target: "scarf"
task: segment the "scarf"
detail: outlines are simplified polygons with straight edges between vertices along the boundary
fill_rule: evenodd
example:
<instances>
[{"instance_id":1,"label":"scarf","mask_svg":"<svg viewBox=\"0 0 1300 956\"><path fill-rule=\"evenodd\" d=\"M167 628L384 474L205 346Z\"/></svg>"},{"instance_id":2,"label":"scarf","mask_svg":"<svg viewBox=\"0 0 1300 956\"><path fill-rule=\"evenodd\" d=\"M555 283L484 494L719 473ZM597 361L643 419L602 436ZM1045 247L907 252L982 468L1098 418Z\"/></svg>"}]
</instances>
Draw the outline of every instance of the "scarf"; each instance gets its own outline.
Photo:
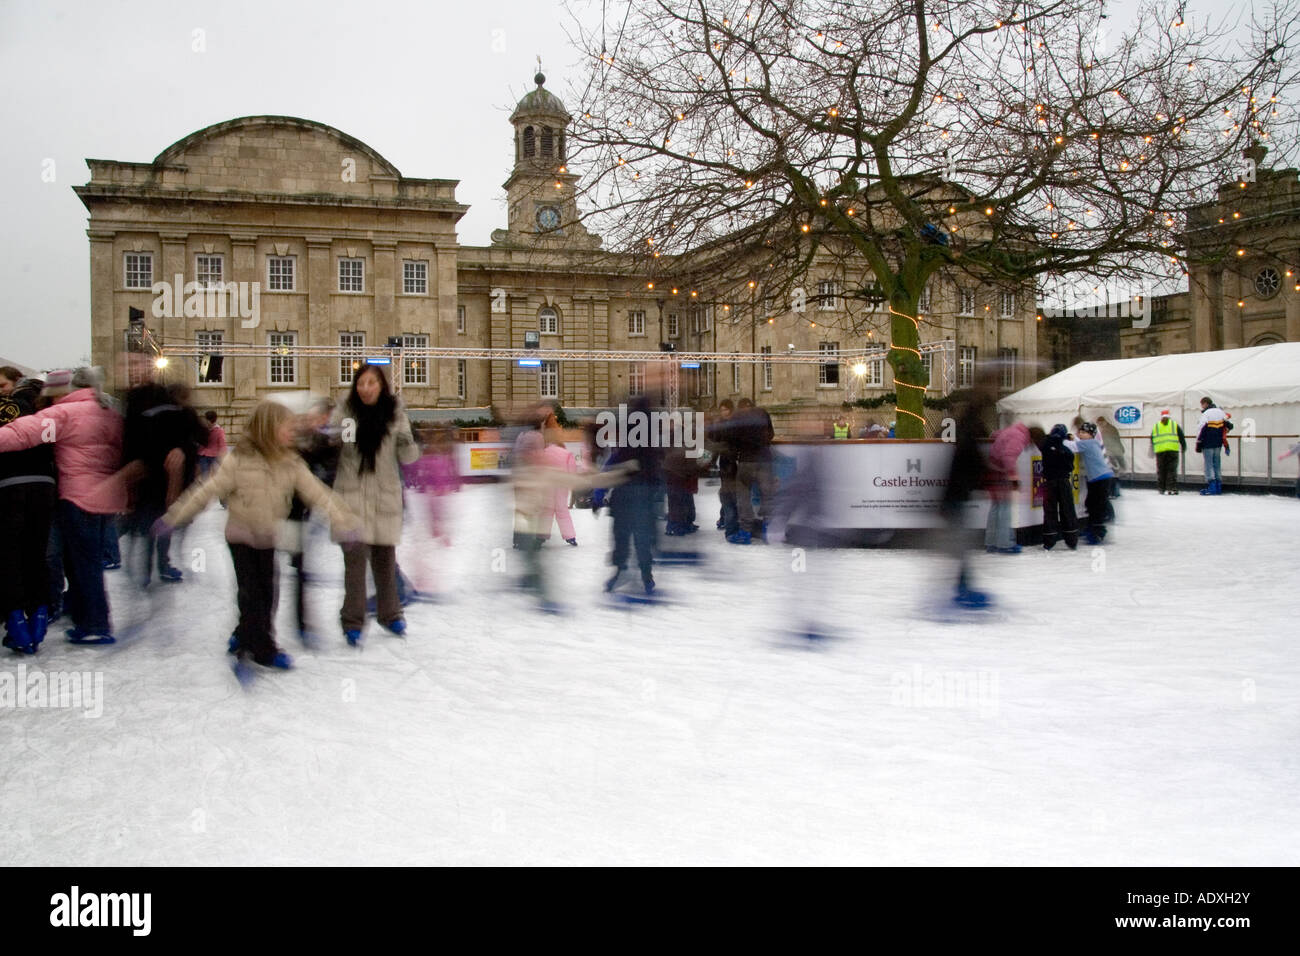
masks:
<instances>
[{"instance_id":1,"label":"scarf","mask_svg":"<svg viewBox=\"0 0 1300 956\"><path fill-rule=\"evenodd\" d=\"M358 399L354 402L349 401L349 411L357 422L356 443L361 457L360 472L374 472L376 455L386 436L395 415L396 402L392 395L381 394L375 405L367 405Z\"/></svg>"}]
</instances>

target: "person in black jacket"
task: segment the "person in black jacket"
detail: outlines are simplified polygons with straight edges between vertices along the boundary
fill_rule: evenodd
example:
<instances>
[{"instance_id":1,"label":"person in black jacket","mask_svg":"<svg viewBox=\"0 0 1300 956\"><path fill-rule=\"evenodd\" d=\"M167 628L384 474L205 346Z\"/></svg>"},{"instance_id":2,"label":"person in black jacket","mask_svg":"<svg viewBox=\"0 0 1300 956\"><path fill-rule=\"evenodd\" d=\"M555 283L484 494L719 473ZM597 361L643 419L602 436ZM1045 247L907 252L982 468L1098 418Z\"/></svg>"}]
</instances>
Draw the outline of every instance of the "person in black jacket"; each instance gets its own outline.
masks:
<instances>
[{"instance_id":1,"label":"person in black jacket","mask_svg":"<svg viewBox=\"0 0 1300 956\"><path fill-rule=\"evenodd\" d=\"M1075 494L1074 478L1075 452L1066 447L1068 432L1065 424L1055 424L1049 434L1042 436L1041 429L1031 429L1041 454L1043 486L1043 548L1050 551L1062 537L1070 550L1077 550L1079 535L1078 523L1074 500Z\"/></svg>"},{"instance_id":2,"label":"person in black jacket","mask_svg":"<svg viewBox=\"0 0 1300 956\"><path fill-rule=\"evenodd\" d=\"M957 562L958 569L954 602L961 607L975 609L987 607L991 602L990 595L971 587L967 534L964 522L966 508L975 492L984 487L987 465L981 443L990 436L985 417L992 407L996 392L996 369L991 367L989 371L981 371L969 398L955 421L955 445L948 478L940 506L940 513L946 528L941 549Z\"/></svg>"},{"instance_id":3,"label":"person in black jacket","mask_svg":"<svg viewBox=\"0 0 1300 956\"><path fill-rule=\"evenodd\" d=\"M49 617L50 584L46 560L46 551L55 509L56 487L52 444L47 443L23 450L0 453L0 538L5 544L0 550L0 614L7 628L3 645L21 653L35 653L45 633ZM35 402L44 384L38 380L21 378L7 395L0 397L0 428L16 418L36 412Z\"/></svg>"},{"instance_id":4,"label":"person in black jacket","mask_svg":"<svg viewBox=\"0 0 1300 956\"><path fill-rule=\"evenodd\" d=\"M736 458L736 498L741 528L739 533L727 537L733 543L749 544L755 536L765 541L765 527L776 496L776 483L772 466L771 443L774 437L774 431L770 415L747 398L741 398L729 429L730 443ZM759 491L760 501L756 512L753 503L753 492L756 487Z\"/></svg>"},{"instance_id":5,"label":"person in black jacket","mask_svg":"<svg viewBox=\"0 0 1300 956\"><path fill-rule=\"evenodd\" d=\"M613 591L627 567L630 549L634 545L645 594L651 594L656 586L652 573L652 556L655 549L655 504L663 485L662 463L663 449L650 446L648 441L637 445L627 444L616 446L606 462L606 471L633 460L637 465L627 481L614 489L606 499L613 522L614 547L612 557L615 573L605 584L605 591ZM640 412L650 421L651 407L648 397L643 394L629 398L627 405L629 419Z\"/></svg>"}]
</instances>

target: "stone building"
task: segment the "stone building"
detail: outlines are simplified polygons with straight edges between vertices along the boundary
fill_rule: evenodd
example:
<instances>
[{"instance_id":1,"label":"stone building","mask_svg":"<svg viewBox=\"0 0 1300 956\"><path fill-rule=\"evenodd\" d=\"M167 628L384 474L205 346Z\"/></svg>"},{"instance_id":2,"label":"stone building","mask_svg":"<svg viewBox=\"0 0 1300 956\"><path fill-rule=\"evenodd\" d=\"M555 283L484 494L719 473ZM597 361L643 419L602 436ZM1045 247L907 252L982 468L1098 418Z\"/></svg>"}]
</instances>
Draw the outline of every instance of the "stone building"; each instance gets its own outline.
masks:
<instances>
[{"instance_id":1,"label":"stone building","mask_svg":"<svg viewBox=\"0 0 1300 956\"><path fill-rule=\"evenodd\" d=\"M872 336L827 335L830 323L765 304L764 290L756 288L749 302L720 302L708 291L651 287L632 258L606 251L582 221L575 197L578 176L567 167L566 134L571 118L541 74L511 115L514 166L505 184L508 220L486 246L459 245L455 227L468 208L456 201L456 180L407 178L371 147L330 126L293 117L259 116L231 120L193 132L146 163L88 159L91 181L75 190L90 214L92 360L106 369L113 390L148 372L131 310L142 314L145 334L170 349L180 344L211 356L178 358L163 374L194 384L196 406L218 409L235 428L258 399L282 389L344 395L357 363L395 343L405 348L523 348L526 333L539 332L538 368L486 357L404 358L394 380L412 409L507 410L547 396L570 408L599 409L647 386L650 371L643 362L547 360L547 350L684 350L720 353L718 363L685 373L681 397L699 405L747 394L763 405L840 405L844 400L892 391L888 366L872 361L859 376L834 358L838 350L872 345ZM969 383L977 361L1007 358L1006 389L1027 384L1038 353L1031 296L937 276L923 307L922 342L950 342L931 384L934 394ZM826 351L827 363L798 366L728 363L725 353L788 349ZM827 320L849 309L825 276L809 275L811 308ZM219 349L243 344L270 354L219 356ZM888 339L886 310L874 337Z\"/></svg>"}]
</instances>

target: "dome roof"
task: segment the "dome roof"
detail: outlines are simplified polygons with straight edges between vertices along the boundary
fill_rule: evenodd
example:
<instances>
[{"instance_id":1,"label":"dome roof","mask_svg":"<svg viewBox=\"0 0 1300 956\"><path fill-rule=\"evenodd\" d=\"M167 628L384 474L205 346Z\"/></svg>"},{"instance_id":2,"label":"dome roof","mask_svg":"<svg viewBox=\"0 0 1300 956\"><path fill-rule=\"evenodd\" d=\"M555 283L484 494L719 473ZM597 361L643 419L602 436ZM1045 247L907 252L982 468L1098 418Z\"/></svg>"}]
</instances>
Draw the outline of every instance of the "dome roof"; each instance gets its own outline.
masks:
<instances>
[{"instance_id":1,"label":"dome roof","mask_svg":"<svg viewBox=\"0 0 1300 956\"><path fill-rule=\"evenodd\" d=\"M553 94L544 88L546 77L539 71L534 78L537 88L527 94L520 100L510 118L511 121L533 115L571 119L563 103Z\"/></svg>"}]
</instances>

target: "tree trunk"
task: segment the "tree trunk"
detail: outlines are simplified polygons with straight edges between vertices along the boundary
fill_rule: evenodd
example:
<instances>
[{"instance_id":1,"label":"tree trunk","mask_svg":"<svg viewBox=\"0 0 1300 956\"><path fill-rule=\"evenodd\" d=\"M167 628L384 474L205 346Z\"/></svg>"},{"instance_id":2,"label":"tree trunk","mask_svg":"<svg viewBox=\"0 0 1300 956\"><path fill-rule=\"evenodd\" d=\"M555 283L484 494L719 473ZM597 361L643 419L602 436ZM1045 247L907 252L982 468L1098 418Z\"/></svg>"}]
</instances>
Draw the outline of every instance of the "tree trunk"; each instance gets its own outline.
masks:
<instances>
[{"instance_id":1,"label":"tree trunk","mask_svg":"<svg viewBox=\"0 0 1300 956\"><path fill-rule=\"evenodd\" d=\"M891 339L888 360L894 371L896 401L895 436L899 438L926 438L926 425L924 415L925 377L919 351L919 322L910 317L917 316L918 295L908 296L904 292L890 302L894 313L891 317Z\"/></svg>"}]
</instances>

